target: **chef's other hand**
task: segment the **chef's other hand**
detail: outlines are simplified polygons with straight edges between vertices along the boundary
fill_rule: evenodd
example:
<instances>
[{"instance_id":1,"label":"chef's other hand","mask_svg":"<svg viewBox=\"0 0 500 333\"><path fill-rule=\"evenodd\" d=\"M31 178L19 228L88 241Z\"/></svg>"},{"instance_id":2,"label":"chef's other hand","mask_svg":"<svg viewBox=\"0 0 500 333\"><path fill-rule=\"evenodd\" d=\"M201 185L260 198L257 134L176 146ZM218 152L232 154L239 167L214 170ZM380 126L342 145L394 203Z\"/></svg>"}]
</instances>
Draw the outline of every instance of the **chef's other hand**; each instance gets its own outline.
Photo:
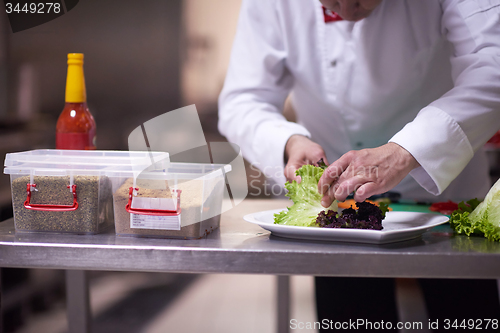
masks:
<instances>
[{"instance_id":1,"label":"chef's other hand","mask_svg":"<svg viewBox=\"0 0 500 333\"><path fill-rule=\"evenodd\" d=\"M415 159L409 152L400 146L394 143L389 143L382 146L375 148L356 151L349 151L336 161L329 166L324 172L318 183L318 191L324 195L321 202L322 206L329 207L333 200L344 201L350 193L355 192L354 198L357 202L361 202L373 195L383 193L390 190L400 182L410 171L419 166L418 162Z\"/></svg>"},{"instance_id":2,"label":"chef's other hand","mask_svg":"<svg viewBox=\"0 0 500 333\"><path fill-rule=\"evenodd\" d=\"M287 180L291 182L296 179L297 183L301 181L300 177L296 175L295 171L302 166L308 164L316 165L322 159L327 165L328 163L323 148L318 144L312 141L308 138L302 135L292 135L288 140L285 147L285 158L286 164L284 174Z\"/></svg>"}]
</instances>

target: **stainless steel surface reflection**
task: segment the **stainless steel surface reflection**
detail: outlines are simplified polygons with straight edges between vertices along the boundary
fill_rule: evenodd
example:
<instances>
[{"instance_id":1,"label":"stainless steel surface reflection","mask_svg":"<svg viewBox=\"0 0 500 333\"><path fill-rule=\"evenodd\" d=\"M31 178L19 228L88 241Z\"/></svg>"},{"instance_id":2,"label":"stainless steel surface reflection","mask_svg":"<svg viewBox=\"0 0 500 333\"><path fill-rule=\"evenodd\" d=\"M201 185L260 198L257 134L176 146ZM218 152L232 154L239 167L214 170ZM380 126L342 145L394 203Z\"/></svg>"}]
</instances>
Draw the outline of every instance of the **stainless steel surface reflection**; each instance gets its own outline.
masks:
<instances>
[{"instance_id":1,"label":"stainless steel surface reflection","mask_svg":"<svg viewBox=\"0 0 500 333\"><path fill-rule=\"evenodd\" d=\"M13 219L0 223L0 267L29 267L63 269L206 273L252 273L286 275L310 275L388 277L466 278L500 278L500 243L491 242L483 238L471 238L463 236L454 236L448 226L440 226L426 233L420 238L403 242L380 245L310 241L279 238L255 225L246 222L241 218L248 213L284 207L289 203L284 200L258 200L246 199L242 204L223 214L220 229L202 239L190 240L121 237L115 236L114 231L93 236L56 234L15 234Z\"/></svg>"}]
</instances>

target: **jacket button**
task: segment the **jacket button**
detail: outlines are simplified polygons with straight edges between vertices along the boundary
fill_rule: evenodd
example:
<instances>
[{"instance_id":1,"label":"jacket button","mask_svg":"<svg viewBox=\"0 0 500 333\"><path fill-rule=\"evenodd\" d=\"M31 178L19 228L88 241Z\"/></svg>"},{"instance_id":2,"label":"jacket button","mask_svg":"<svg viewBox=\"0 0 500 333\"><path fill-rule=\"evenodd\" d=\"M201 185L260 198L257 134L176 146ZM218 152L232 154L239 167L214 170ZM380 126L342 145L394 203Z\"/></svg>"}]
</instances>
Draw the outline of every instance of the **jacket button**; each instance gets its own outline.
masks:
<instances>
[{"instance_id":1,"label":"jacket button","mask_svg":"<svg viewBox=\"0 0 500 333\"><path fill-rule=\"evenodd\" d=\"M337 61L336 60L332 60L330 63L330 64L332 67L336 67L337 63Z\"/></svg>"}]
</instances>

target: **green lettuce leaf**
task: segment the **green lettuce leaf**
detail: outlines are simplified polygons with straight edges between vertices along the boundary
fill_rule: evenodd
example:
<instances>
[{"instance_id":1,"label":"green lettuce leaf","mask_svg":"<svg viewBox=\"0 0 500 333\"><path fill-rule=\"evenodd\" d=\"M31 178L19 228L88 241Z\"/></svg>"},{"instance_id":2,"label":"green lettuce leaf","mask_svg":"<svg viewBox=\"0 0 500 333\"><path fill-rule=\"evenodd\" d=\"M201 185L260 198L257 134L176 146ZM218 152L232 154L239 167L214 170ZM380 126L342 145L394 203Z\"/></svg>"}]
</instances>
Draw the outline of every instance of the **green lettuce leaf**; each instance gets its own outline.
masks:
<instances>
[{"instance_id":1,"label":"green lettuce leaf","mask_svg":"<svg viewBox=\"0 0 500 333\"><path fill-rule=\"evenodd\" d=\"M285 188L289 191L286 195L295 203L286 210L274 215L274 223L295 226L315 226L316 219L319 213L324 210L338 210L336 199L329 208L324 208L321 204L322 195L318 191L318 182L324 171L323 167L318 167L311 165L304 165L296 171L296 174L302 178L300 184L295 181L286 183Z\"/></svg>"},{"instance_id":2,"label":"green lettuce leaf","mask_svg":"<svg viewBox=\"0 0 500 333\"><path fill-rule=\"evenodd\" d=\"M450 218L450 226L459 234L483 236L492 241L500 241L500 180L495 183L486 196L483 202L479 202L479 200L475 199L470 200L466 203L462 202L459 205L459 209L453 212Z\"/></svg>"}]
</instances>

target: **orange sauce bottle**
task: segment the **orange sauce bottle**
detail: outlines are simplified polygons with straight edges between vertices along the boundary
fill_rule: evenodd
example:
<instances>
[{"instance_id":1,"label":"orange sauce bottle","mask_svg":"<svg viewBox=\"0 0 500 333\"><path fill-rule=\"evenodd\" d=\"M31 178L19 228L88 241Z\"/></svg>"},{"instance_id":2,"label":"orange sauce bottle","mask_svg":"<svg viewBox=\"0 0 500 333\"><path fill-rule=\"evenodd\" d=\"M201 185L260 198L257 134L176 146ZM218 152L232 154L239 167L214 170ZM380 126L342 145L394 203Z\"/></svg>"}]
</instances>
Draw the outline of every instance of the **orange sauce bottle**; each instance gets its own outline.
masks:
<instances>
[{"instance_id":1,"label":"orange sauce bottle","mask_svg":"<svg viewBox=\"0 0 500 333\"><path fill-rule=\"evenodd\" d=\"M84 55L80 53L70 53L68 56L68 67L65 100L65 106L57 121L56 130L56 149L92 150L96 148L96 124L94 119L87 106L85 82L83 68L83 61Z\"/></svg>"}]
</instances>

